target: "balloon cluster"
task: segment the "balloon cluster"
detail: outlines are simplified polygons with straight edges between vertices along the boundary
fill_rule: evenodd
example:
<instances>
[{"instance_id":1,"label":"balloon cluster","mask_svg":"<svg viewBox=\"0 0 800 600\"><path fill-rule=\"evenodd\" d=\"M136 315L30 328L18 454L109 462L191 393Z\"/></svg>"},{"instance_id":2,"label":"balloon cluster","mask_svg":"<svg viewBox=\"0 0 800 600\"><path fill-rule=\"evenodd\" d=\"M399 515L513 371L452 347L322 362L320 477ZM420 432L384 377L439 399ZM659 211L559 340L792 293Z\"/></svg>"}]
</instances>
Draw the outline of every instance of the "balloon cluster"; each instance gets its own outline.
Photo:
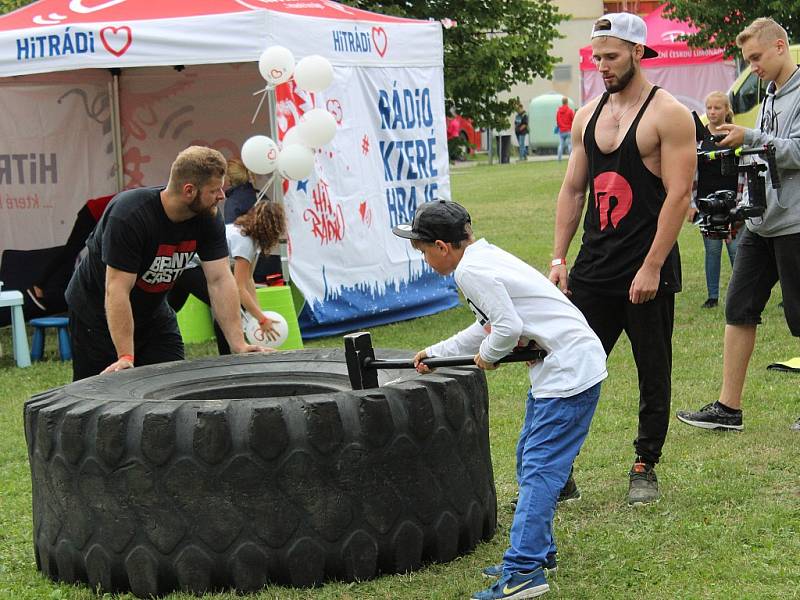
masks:
<instances>
[{"instance_id":1,"label":"balloon cluster","mask_svg":"<svg viewBox=\"0 0 800 600\"><path fill-rule=\"evenodd\" d=\"M256 174L267 175L277 171L284 179L301 180L306 178L313 172L315 149L330 143L336 132L336 121L333 115L325 109L315 108L303 114L298 124L286 131L280 148L272 138L262 135L251 136L243 145L241 150L242 160L247 168ZM333 67L327 59L318 55L310 55L300 60L296 65L292 52L283 46L271 46L260 55L258 68L270 88L293 79L298 87L309 92L319 92L327 88L333 80Z\"/></svg>"}]
</instances>

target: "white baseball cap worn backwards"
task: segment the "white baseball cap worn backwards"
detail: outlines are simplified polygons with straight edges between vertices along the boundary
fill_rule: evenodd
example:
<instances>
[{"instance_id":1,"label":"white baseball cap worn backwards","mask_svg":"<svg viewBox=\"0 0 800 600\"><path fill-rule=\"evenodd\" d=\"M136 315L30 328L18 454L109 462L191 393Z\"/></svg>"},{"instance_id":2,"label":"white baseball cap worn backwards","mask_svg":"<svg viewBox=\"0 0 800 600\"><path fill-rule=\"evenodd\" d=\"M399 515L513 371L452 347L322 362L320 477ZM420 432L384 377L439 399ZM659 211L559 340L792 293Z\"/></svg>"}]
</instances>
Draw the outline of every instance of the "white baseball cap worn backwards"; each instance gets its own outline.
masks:
<instances>
[{"instance_id":1,"label":"white baseball cap worn backwards","mask_svg":"<svg viewBox=\"0 0 800 600\"><path fill-rule=\"evenodd\" d=\"M591 37L608 36L613 37L636 44L640 44L644 46L644 53L643 58L653 58L659 56L657 52L646 45L647 33L647 26L643 19L636 15L629 13L609 13L604 15L595 22Z\"/></svg>"}]
</instances>

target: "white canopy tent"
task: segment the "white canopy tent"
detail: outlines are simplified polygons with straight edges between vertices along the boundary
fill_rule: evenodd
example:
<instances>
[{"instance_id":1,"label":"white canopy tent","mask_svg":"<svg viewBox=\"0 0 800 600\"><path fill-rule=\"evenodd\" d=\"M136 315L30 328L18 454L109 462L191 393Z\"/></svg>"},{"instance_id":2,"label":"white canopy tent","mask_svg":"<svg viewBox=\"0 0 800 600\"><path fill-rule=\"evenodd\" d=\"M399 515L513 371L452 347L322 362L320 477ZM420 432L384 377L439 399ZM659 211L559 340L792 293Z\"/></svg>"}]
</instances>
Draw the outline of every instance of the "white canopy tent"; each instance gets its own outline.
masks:
<instances>
[{"instance_id":1,"label":"white canopy tent","mask_svg":"<svg viewBox=\"0 0 800 600\"><path fill-rule=\"evenodd\" d=\"M411 218L418 202L450 196L443 96L441 25L368 13L325 0L298 2L275 0L41 0L0 18L0 248L30 249L62 244L84 200L127 188L165 183L172 158L183 148L196 142L218 148L228 157L238 156L242 141L257 133L270 133L279 139L311 107L325 107L337 118L338 130L333 142L318 151L314 173L307 181L283 183L289 225L291 277L308 301L300 322L305 335L319 335L436 312L457 302L452 283L431 272L405 242L391 235L391 226ZM262 110L256 123L250 124L258 99L252 93L265 86L254 61L271 44L288 47L297 59L318 53L334 64L334 83L322 93L304 93L290 82L277 87L270 110Z\"/></svg>"}]
</instances>

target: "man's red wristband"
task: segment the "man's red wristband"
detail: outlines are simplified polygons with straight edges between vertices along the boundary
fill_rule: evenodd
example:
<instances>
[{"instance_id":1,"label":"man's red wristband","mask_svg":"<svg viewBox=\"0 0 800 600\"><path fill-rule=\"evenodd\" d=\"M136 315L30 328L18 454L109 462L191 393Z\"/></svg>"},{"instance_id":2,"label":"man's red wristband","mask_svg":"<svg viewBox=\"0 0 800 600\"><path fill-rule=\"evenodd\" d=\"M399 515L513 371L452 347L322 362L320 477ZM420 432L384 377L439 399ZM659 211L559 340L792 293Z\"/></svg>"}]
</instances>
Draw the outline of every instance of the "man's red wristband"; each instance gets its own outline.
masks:
<instances>
[{"instance_id":1,"label":"man's red wristband","mask_svg":"<svg viewBox=\"0 0 800 600\"><path fill-rule=\"evenodd\" d=\"M269 320L268 317L264 316L258 321L259 326L264 324Z\"/></svg>"},{"instance_id":2,"label":"man's red wristband","mask_svg":"<svg viewBox=\"0 0 800 600\"><path fill-rule=\"evenodd\" d=\"M118 357L118 360L126 360L131 363L133 364L134 362L134 356L130 354L123 354Z\"/></svg>"}]
</instances>

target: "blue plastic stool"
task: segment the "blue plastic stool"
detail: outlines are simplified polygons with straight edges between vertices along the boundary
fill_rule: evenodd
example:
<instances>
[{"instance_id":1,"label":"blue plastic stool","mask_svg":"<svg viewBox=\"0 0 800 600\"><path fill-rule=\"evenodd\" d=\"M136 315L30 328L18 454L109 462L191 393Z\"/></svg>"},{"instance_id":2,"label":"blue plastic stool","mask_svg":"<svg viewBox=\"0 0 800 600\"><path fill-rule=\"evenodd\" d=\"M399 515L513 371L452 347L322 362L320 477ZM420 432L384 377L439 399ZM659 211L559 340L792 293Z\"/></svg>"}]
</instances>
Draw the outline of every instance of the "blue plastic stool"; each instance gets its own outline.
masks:
<instances>
[{"instance_id":1,"label":"blue plastic stool","mask_svg":"<svg viewBox=\"0 0 800 600\"><path fill-rule=\"evenodd\" d=\"M31 346L31 360L36 361L40 361L44 355L45 335L47 327L54 327L58 328L58 347L61 361L71 360L72 356L70 339L68 329L69 319L66 317L43 317L31 319L28 323L34 328Z\"/></svg>"}]
</instances>

